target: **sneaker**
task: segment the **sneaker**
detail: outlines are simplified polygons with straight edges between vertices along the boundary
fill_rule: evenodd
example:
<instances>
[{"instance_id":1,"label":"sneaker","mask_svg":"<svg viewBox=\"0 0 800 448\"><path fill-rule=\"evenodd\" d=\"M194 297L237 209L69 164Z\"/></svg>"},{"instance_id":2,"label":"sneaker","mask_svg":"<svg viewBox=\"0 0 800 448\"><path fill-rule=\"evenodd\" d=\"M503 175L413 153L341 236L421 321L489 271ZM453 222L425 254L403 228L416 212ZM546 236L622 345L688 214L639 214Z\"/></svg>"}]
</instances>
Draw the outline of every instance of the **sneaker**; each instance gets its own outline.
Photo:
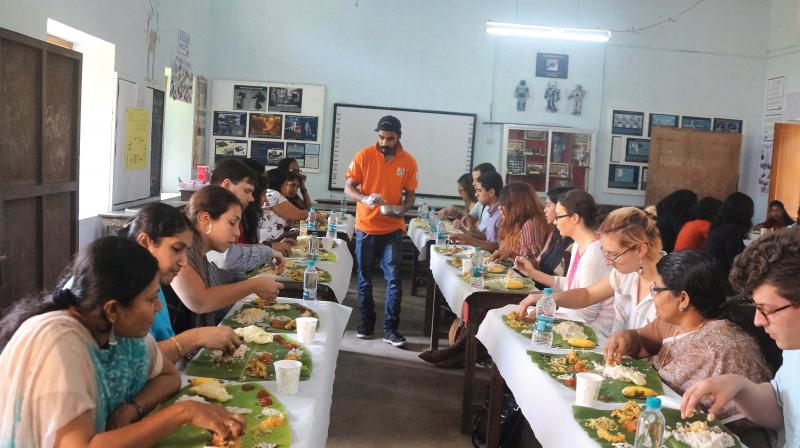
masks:
<instances>
[{"instance_id":1,"label":"sneaker","mask_svg":"<svg viewBox=\"0 0 800 448\"><path fill-rule=\"evenodd\" d=\"M362 324L357 327L356 335L358 339L371 339L373 335L374 331L373 329L363 324Z\"/></svg>"},{"instance_id":2,"label":"sneaker","mask_svg":"<svg viewBox=\"0 0 800 448\"><path fill-rule=\"evenodd\" d=\"M395 331L389 331L384 333L383 341L394 346L400 348L406 346L406 340L399 332Z\"/></svg>"}]
</instances>

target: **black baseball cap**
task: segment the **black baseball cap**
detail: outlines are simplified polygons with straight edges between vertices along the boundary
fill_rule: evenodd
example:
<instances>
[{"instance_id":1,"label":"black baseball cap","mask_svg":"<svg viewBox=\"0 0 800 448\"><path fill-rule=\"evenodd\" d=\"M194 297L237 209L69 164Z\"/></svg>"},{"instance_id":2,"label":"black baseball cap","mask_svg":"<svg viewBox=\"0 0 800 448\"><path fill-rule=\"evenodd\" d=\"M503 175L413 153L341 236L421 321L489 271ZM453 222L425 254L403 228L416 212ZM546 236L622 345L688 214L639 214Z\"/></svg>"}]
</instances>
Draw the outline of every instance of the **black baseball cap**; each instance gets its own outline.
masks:
<instances>
[{"instance_id":1,"label":"black baseball cap","mask_svg":"<svg viewBox=\"0 0 800 448\"><path fill-rule=\"evenodd\" d=\"M381 118L378 123L375 131L389 131L394 132L401 133L401 125L400 121L395 116L388 115Z\"/></svg>"}]
</instances>

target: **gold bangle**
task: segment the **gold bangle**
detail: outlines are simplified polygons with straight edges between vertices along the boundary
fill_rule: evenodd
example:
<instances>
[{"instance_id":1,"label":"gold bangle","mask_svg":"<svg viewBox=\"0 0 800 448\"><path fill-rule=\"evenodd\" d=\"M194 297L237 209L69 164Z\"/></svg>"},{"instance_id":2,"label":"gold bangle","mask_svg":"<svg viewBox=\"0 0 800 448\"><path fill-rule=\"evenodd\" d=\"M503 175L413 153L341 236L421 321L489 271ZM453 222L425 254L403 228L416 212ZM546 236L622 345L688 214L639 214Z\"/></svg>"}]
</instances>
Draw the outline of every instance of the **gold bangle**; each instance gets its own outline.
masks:
<instances>
[{"instance_id":1,"label":"gold bangle","mask_svg":"<svg viewBox=\"0 0 800 448\"><path fill-rule=\"evenodd\" d=\"M185 356L183 352L182 348L180 344L175 336L174 335L171 339L175 345L178 353L180 357L184 357Z\"/></svg>"}]
</instances>

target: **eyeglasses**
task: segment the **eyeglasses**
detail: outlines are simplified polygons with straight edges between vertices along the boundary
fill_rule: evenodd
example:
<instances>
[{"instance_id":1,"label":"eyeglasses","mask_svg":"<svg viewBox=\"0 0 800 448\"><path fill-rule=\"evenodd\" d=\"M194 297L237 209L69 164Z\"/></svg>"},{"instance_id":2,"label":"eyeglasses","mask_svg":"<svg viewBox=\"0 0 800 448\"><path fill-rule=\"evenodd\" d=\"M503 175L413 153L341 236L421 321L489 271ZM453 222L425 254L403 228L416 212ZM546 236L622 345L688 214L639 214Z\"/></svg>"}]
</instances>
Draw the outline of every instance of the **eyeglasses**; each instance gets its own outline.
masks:
<instances>
[{"instance_id":1,"label":"eyeglasses","mask_svg":"<svg viewBox=\"0 0 800 448\"><path fill-rule=\"evenodd\" d=\"M768 321L770 321L769 316L777 313L788 308L797 308L800 304L790 303L790 304L776 308L776 309L768 311L760 304L754 304L757 311L760 312L763 317Z\"/></svg>"},{"instance_id":2,"label":"eyeglasses","mask_svg":"<svg viewBox=\"0 0 800 448\"><path fill-rule=\"evenodd\" d=\"M649 286L649 292L651 297L655 297L655 295L661 292L670 290L670 288L662 287L656 287L655 282Z\"/></svg>"},{"instance_id":3,"label":"eyeglasses","mask_svg":"<svg viewBox=\"0 0 800 448\"><path fill-rule=\"evenodd\" d=\"M560 219L568 217L573 215L573 213L567 213L569 214L560 215L556 215L554 219L556 221L558 221Z\"/></svg>"},{"instance_id":4,"label":"eyeglasses","mask_svg":"<svg viewBox=\"0 0 800 448\"><path fill-rule=\"evenodd\" d=\"M620 253L616 255L611 255L606 252L602 247L600 248L601 252L605 258L611 262L615 262L618 259L623 255L628 252L636 246L630 246L630 247L626 249Z\"/></svg>"}]
</instances>

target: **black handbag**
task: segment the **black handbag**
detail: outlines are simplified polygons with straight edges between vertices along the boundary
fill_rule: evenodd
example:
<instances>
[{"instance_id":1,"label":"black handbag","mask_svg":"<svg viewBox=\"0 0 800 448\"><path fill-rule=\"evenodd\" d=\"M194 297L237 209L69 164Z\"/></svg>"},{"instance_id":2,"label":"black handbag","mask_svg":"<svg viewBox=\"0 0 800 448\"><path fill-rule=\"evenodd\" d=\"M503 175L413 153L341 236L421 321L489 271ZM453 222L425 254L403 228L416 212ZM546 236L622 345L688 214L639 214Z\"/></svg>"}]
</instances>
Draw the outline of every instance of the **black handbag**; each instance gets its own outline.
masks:
<instances>
[{"instance_id":1,"label":"black handbag","mask_svg":"<svg viewBox=\"0 0 800 448\"><path fill-rule=\"evenodd\" d=\"M499 447L504 448L514 448L520 446L520 440L525 421L520 408L517 404L513 395L508 387L504 387L500 415L499 413L500 425ZM481 445L486 443L489 419L489 386L486 389L486 398L483 405L474 418L473 423L472 443L474 448L479 448Z\"/></svg>"}]
</instances>

